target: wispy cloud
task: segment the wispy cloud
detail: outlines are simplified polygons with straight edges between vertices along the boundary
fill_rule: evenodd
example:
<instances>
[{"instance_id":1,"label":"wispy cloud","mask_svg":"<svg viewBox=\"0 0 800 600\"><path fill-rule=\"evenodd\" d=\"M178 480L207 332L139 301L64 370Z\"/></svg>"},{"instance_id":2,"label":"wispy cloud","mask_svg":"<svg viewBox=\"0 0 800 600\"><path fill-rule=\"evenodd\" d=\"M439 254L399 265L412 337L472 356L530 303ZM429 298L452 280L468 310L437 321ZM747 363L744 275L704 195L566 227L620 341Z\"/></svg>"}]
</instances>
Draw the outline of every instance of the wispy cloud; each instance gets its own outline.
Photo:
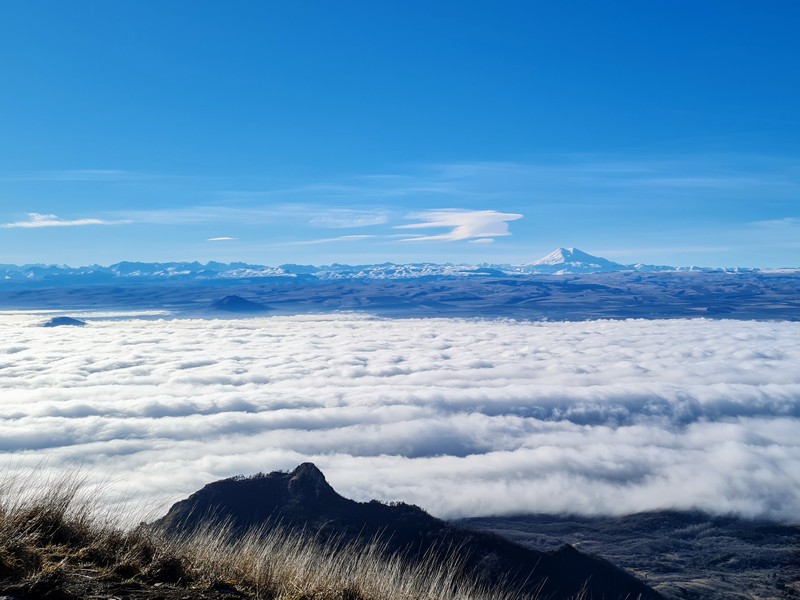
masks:
<instances>
[{"instance_id":1,"label":"wispy cloud","mask_svg":"<svg viewBox=\"0 0 800 600\"><path fill-rule=\"evenodd\" d=\"M787 218L757 221L752 224L761 227L779 229L795 228L800 227L800 218L787 217Z\"/></svg>"},{"instance_id":2,"label":"wispy cloud","mask_svg":"<svg viewBox=\"0 0 800 600\"><path fill-rule=\"evenodd\" d=\"M120 223L93 218L66 220L60 219L56 214L42 214L33 212L28 214L29 220L0 224L1 228L33 228L56 227L70 227L92 225L108 225Z\"/></svg>"},{"instance_id":3,"label":"wispy cloud","mask_svg":"<svg viewBox=\"0 0 800 600\"><path fill-rule=\"evenodd\" d=\"M154 176L120 169L62 169L58 170L26 171L20 172L0 172L0 181L39 182L104 182L141 180L152 178Z\"/></svg>"},{"instance_id":4,"label":"wispy cloud","mask_svg":"<svg viewBox=\"0 0 800 600\"><path fill-rule=\"evenodd\" d=\"M208 238L207 241L217 242L224 241L232 241L237 239L239 238L231 237L214 237L212 238Z\"/></svg>"},{"instance_id":5,"label":"wispy cloud","mask_svg":"<svg viewBox=\"0 0 800 600\"><path fill-rule=\"evenodd\" d=\"M618 248L652 246L661 248L657 255L626 252L626 262L766 265L797 263L796 237L800 166L797 160L741 155L656 155L646 156L567 154L527 158L523 161L450 163L406 165L392 172L343 175L327 180L297 180L258 176L149 174L119 169L86 169L0 174L0 179L53 180L46 207L39 205L40 213L55 212L59 217L0 214L0 227L59 227L127 222L143 228L152 225L203 229L195 238L203 241L216 230L251 243L240 250L253 259L260 239L281 249L287 242L321 244L365 238L332 237L336 234L374 233L379 237L362 245L380 247L380 261L422 257L426 243L449 242L449 252L488 253L507 262L524 261L553 246L567 244L557 236L568 230L574 244ZM732 251L687 256L668 251L672 247L697 246L699 242ZM20 187L17 210L34 210L42 189ZM61 181L89 182L78 203L60 195ZM105 240L87 240L85 253L97 254ZM166 248L184 238L164 239L163 252L176 252ZM70 207L70 214L60 214L64 206ZM343 253L335 260L352 260ZM524 214L524 222L510 223ZM446 260L461 260L453 253Z\"/></svg>"},{"instance_id":6,"label":"wispy cloud","mask_svg":"<svg viewBox=\"0 0 800 600\"><path fill-rule=\"evenodd\" d=\"M39 180L56 181L114 181L127 180L144 177L142 174L136 174L128 171L117 169L74 169L72 170L66 170L44 171L38 174Z\"/></svg>"},{"instance_id":7,"label":"wispy cloud","mask_svg":"<svg viewBox=\"0 0 800 600\"><path fill-rule=\"evenodd\" d=\"M292 245L309 245L339 242L347 242L375 238L380 236L374 235L344 235L335 237L291 242Z\"/></svg>"},{"instance_id":8,"label":"wispy cloud","mask_svg":"<svg viewBox=\"0 0 800 600\"><path fill-rule=\"evenodd\" d=\"M389 219L388 215L382 212L378 212L371 210L351 210L344 209L331 211L318 215L311 219L309 223L314 226L328 228L355 228L379 225L387 223Z\"/></svg>"},{"instance_id":9,"label":"wispy cloud","mask_svg":"<svg viewBox=\"0 0 800 600\"><path fill-rule=\"evenodd\" d=\"M203 205L193 205L159 209L122 211L117 214L122 218L138 223L162 225L184 225L200 223L238 223L242 222L251 223L265 223L273 220L278 213L273 209L244 208Z\"/></svg>"},{"instance_id":10,"label":"wispy cloud","mask_svg":"<svg viewBox=\"0 0 800 600\"><path fill-rule=\"evenodd\" d=\"M423 222L395 226L395 229L415 229L446 228L451 230L441 234L410 237L403 241L423 242L434 241L453 241L470 240L475 241L482 240L485 244L497 237L510 236L508 222L522 218L523 214L509 213L502 213L491 210L484 210L438 209L408 214L406 218L418 220Z\"/></svg>"}]
</instances>

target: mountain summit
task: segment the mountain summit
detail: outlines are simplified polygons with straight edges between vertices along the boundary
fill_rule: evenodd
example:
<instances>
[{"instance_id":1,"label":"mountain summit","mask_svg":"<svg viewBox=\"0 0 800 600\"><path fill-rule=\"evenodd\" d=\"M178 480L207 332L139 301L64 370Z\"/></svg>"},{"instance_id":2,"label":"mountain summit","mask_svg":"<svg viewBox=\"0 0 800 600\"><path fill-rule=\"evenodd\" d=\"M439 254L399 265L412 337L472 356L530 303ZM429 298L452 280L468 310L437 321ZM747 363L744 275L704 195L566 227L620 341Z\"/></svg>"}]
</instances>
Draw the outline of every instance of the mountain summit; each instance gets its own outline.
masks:
<instances>
[{"instance_id":1,"label":"mountain summit","mask_svg":"<svg viewBox=\"0 0 800 600\"><path fill-rule=\"evenodd\" d=\"M624 265L610 261L604 258L591 255L576 248L558 248L549 254L529 264L528 267L535 267L537 271L544 272L560 273L564 272L575 273L603 272L625 270L629 268Z\"/></svg>"}]
</instances>

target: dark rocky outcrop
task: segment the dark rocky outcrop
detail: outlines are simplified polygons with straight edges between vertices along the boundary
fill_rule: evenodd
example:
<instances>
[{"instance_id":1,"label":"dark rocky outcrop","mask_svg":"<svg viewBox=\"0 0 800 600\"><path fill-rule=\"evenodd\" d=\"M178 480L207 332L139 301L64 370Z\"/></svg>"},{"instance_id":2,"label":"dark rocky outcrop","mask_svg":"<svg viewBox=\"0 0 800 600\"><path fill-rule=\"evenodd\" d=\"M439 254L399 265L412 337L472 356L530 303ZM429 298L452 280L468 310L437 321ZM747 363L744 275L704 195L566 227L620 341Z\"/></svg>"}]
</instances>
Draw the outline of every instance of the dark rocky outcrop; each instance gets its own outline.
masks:
<instances>
[{"instance_id":1,"label":"dark rocky outcrop","mask_svg":"<svg viewBox=\"0 0 800 600\"><path fill-rule=\"evenodd\" d=\"M320 539L369 543L379 536L391 553L400 553L413 562L431 555L444 557L455 550L464 558L465 571L489 585L502 585L528 593L540 592L540 598L570 598L585 588L586 598L621 599L625 598L660 599L660 595L630 575L602 559L584 554L567 544L556 551L543 552L527 548L496 535L455 526L431 516L419 507L402 503L388 505L375 501L361 503L341 497L327 482L323 474L311 463L304 463L291 472L275 472L248 477L238 477L211 483L181 502L176 503L157 524L171 534L189 533L215 521L229 523L238 534L255 527L270 527L277 523L284 527L302 529L318 535Z\"/></svg>"}]
</instances>

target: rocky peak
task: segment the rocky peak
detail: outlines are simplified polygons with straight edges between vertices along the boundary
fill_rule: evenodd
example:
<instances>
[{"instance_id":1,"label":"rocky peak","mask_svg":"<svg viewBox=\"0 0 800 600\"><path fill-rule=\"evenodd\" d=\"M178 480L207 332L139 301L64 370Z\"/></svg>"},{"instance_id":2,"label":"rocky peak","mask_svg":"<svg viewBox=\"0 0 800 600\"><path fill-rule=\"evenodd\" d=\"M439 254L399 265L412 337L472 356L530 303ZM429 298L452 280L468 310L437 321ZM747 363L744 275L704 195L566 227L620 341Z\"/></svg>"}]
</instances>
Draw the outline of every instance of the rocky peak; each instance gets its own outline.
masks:
<instances>
[{"instance_id":1,"label":"rocky peak","mask_svg":"<svg viewBox=\"0 0 800 600\"><path fill-rule=\"evenodd\" d=\"M328 483L323 473L313 464L313 463L307 462L300 465L293 471L289 475L288 489L292 503L308 505L311 504L315 505L324 502L329 501L338 495L335 491Z\"/></svg>"}]
</instances>

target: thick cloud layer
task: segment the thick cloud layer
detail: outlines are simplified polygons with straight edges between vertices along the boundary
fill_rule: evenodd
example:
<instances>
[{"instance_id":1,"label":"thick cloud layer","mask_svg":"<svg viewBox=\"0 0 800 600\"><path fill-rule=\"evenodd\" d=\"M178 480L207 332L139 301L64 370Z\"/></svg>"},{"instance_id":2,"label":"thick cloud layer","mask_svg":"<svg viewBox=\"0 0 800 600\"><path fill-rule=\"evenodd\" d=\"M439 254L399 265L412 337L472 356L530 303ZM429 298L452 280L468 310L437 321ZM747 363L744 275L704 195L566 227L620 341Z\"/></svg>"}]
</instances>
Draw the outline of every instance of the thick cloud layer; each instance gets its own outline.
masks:
<instances>
[{"instance_id":1,"label":"thick cloud layer","mask_svg":"<svg viewBox=\"0 0 800 600\"><path fill-rule=\"evenodd\" d=\"M340 492L356 499L405 500L447 517L520 512L624 513L661 508L691 508L800 521L800 323L686 320L541 323L494 320L422 319L394 320L345 315L280 317L233 320L90 319L89 327L47 329L34 326L40 316L0 314L0 449L8 471L37 467L43 472L80 464L89 477L103 481L110 501L131 501L157 512L211 480L236 474L290 468L307 459L317 463Z\"/></svg>"}]
</instances>

